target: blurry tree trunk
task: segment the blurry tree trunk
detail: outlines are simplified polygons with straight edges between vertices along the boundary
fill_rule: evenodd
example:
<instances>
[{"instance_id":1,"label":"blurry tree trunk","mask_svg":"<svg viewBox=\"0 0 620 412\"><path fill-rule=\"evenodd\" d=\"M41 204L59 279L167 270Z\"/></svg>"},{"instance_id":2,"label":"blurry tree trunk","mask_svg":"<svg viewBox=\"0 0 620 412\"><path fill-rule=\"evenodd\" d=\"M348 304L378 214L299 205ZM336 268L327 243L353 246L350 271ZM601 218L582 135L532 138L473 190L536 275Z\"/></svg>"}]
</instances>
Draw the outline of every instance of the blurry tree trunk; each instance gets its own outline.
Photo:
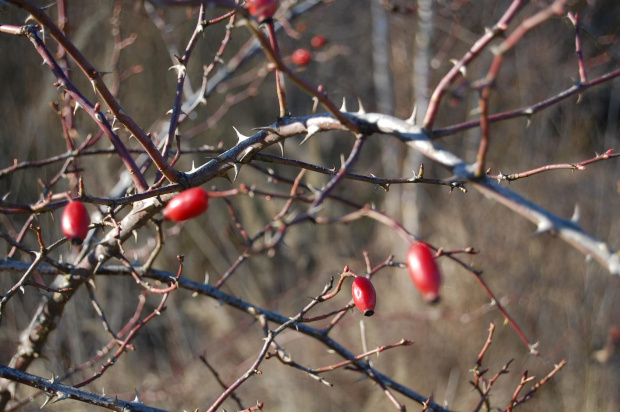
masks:
<instances>
[{"instance_id":1,"label":"blurry tree trunk","mask_svg":"<svg viewBox=\"0 0 620 412\"><path fill-rule=\"evenodd\" d=\"M429 69L429 64L431 56L431 42L433 31L432 21L433 17L433 0L418 0L418 20L416 36L414 44L413 84L414 100L418 113L423 116L428 105L430 76ZM417 235L420 231L421 211L423 207L424 197L422 196L423 185L403 185L401 200L402 210L402 221L407 229ZM410 149L401 171L400 176L412 176L412 171L418 172L419 166L423 159L422 155L415 151Z\"/></svg>"},{"instance_id":2,"label":"blurry tree trunk","mask_svg":"<svg viewBox=\"0 0 620 412\"><path fill-rule=\"evenodd\" d=\"M394 97L391 68L390 67L390 32L388 15L386 11L379 1L373 0L371 3L372 25L372 43L373 49L372 53L373 63L373 79L377 109L378 112L394 115Z\"/></svg>"},{"instance_id":3,"label":"blurry tree trunk","mask_svg":"<svg viewBox=\"0 0 620 412\"><path fill-rule=\"evenodd\" d=\"M395 113L393 83L391 65L391 58L390 25L388 13L379 0L371 0L372 36L373 82L377 111L381 113L388 113L392 115ZM388 177L398 176L400 172L399 167L401 157L399 154L402 149L396 140L389 140L382 151L382 164L384 175ZM398 197L385 198L385 208L387 213L392 216L398 216L400 208ZM396 186L393 190L400 190Z\"/></svg>"}]
</instances>

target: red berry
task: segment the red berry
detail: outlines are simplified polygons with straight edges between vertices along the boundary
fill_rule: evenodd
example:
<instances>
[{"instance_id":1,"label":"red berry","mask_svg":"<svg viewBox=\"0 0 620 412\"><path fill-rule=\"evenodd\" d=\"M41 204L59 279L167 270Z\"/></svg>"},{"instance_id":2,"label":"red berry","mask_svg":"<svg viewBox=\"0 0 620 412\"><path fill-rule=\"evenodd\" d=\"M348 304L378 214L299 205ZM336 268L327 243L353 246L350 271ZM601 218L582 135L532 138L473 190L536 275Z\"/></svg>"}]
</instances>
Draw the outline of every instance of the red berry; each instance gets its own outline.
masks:
<instances>
[{"instance_id":1,"label":"red berry","mask_svg":"<svg viewBox=\"0 0 620 412\"><path fill-rule=\"evenodd\" d=\"M292 55L292 62L297 65L299 66L303 66L308 65L311 61L312 60L312 56L309 50L305 49L297 49Z\"/></svg>"},{"instance_id":2,"label":"red berry","mask_svg":"<svg viewBox=\"0 0 620 412\"><path fill-rule=\"evenodd\" d=\"M413 243L410 247L407 254L407 265L411 279L414 284L421 293L424 299L429 303L433 303L439 301L439 291L441 283L441 274L435 261L434 256L429 247L423 243Z\"/></svg>"},{"instance_id":3,"label":"red berry","mask_svg":"<svg viewBox=\"0 0 620 412\"><path fill-rule=\"evenodd\" d=\"M262 22L267 19L272 18L276 11L278 6L277 0L247 0L246 3L249 13L256 18L258 22Z\"/></svg>"},{"instance_id":4,"label":"red berry","mask_svg":"<svg viewBox=\"0 0 620 412\"><path fill-rule=\"evenodd\" d=\"M195 187L182 192L171 199L165 208L163 212L164 219L175 221L184 221L196 217L208 209L209 198L207 193L203 188Z\"/></svg>"},{"instance_id":5,"label":"red berry","mask_svg":"<svg viewBox=\"0 0 620 412\"><path fill-rule=\"evenodd\" d=\"M355 305L365 316L371 316L374 314L374 310L376 303L376 293L373 285L370 280L364 277L359 277L359 276L354 279L352 286L352 294Z\"/></svg>"},{"instance_id":6,"label":"red berry","mask_svg":"<svg viewBox=\"0 0 620 412\"><path fill-rule=\"evenodd\" d=\"M73 244L81 244L87 235L89 226L91 221L87 210L83 203L76 201L70 201L68 205L64 209L61 220L61 225L63 234L70 239Z\"/></svg>"},{"instance_id":7,"label":"red berry","mask_svg":"<svg viewBox=\"0 0 620 412\"><path fill-rule=\"evenodd\" d=\"M311 45L313 48L318 49L324 47L327 43L328 42L326 38L322 35L315 35L311 40Z\"/></svg>"}]
</instances>

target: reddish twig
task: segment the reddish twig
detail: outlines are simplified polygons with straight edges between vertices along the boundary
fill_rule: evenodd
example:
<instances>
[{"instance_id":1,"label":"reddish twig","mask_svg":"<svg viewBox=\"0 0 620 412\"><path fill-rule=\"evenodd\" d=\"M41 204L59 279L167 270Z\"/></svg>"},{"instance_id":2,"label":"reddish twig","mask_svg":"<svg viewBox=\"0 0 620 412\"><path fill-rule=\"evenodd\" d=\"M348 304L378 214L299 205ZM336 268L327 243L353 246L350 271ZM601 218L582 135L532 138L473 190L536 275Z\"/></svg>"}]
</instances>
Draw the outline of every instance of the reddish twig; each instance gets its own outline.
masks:
<instances>
[{"instance_id":1,"label":"reddish twig","mask_svg":"<svg viewBox=\"0 0 620 412\"><path fill-rule=\"evenodd\" d=\"M488 119L489 111L488 107L491 89L494 85L502 65L505 53L513 48L526 33L535 27L556 15L561 15L564 11L564 6L567 0L555 0L550 6L523 21L494 51L495 56L490 66L490 68L485 78L481 83L480 100L479 98L481 138L476 160L476 167L474 173L475 177L480 177L484 175L486 154L488 150L490 136L489 133L489 123Z\"/></svg>"},{"instance_id":2,"label":"reddish twig","mask_svg":"<svg viewBox=\"0 0 620 412\"><path fill-rule=\"evenodd\" d=\"M566 363L565 358L558 363L550 373L534 385L524 396L520 398L515 400L511 400L510 407L509 405L509 410L523 403L532 398L535 392L539 389L552 378L564 367Z\"/></svg>"},{"instance_id":3,"label":"reddish twig","mask_svg":"<svg viewBox=\"0 0 620 412\"><path fill-rule=\"evenodd\" d=\"M432 129L439 110L440 103L443 96L452 82L460 76L461 70L465 67L472 61L490 44L492 40L500 36L507 30L510 23L524 3L523 0L513 0L511 4L506 11L493 28L487 31L470 49L451 69L442 79L438 84L432 94L429 103L423 123L424 129L428 130Z\"/></svg>"},{"instance_id":4,"label":"reddish twig","mask_svg":"<svg viewBox=\"0 0 620 412\"><path fill-rule=\"evenodd\" d=\"M280 113L280 119L289 115L286 98L286 92L283 86L281 78L282 74L280 69L276 67L275 69L276 87L279 105ZM267 20L266 24L271 48L276 57L280 58L280 50L278 45L274 22L275 21L271 18Z\"/></svg>"},{"instance_id":5,"label":"reddish twig","mask_svg":"<svg viewBox=\"0 0 620 412\"><path fill-rule=\"evenodd\" d=\"M491 175L487 170L487 177L500 181L503 180L508 181L512 181L552 170L565 169L581 171L586 170L585 166L599 161L606 160L620 156L620 153L613 153L614 149L608 149L605 153L598 155L590 159L576 163L565 163L542 166L528 171L510 174L503 174Z\"/></svg>"},{"instance_id":6,"label":"reddish twig","mask_svg":"<svg viewBox=\"0 0 620 412\"><path fill-rule=\"evenodd\" d=\"M135 326L131 329L124 340L120 343L119 347L116 351L101 367L93 376L77 384L73 385L76 388L80 388L98 379L111 367L115 364L119 357L121 357L127 350L129 345L140 329L155 317L161 315L165 308L165 304L168 299L169 294L164 293L157 307L147 316L143 319L137 322Z\"/></svg>"},{"instance_id":7,"label":"reddish twig","mask_svg":"<svg viewBox=\"0 0 620 412\"><path fill-rule=\"evenodd\" d=\"M218 383L224 390L228 390L228 385L222 380L218 373L215 369L207 360L205 355L200 355L199 358L205 365L213 375ZM242 403L239 398L235 393L231 393L230 397L236 402L240 411L243 407Z\"/></svg>"},{"instance_id":8,"label":"reddish twig","mask_svg":"<svg viewBox=\"0 0 620 412\"><path fill-rule=\"evenodd\" d=\"M528 371L525 371L522 376L520 382L514 392L510 401L509 406L506 410L506 412L512 412L513 407L516 401L518 395L525 385L535 379L535 377L533 376L528 377Z\"/></svg>"},{"instance_id":9,"label":"reddish twig","mask_svg":"<svg viewBox=\"0 0 620 412\"><path fill-rule=\"evenodd\" d=\"M279 70L283 72L299 87L305 92L314 97L325 107L327 111L335 117L339 122L356 135L360 132L359 125L352 121L343 113L337 107L327 96L327 94L304 80L285 65L280 56L272 48L269 41L261 31L253 20L246 20L246 25L250 30L254 36L260 43L267 56L276 67Z\"/></svg>"},{"instance_id":10,"label":"reddish twig","mask_svg":"<svg viewBox=\"0 0 620 412\"><path fill-rule=\"evenodd\" d=\"M574 15L570 10L567 14L569 19L575 28L575 50L578 62L578 68L580 80L581 83L587 83L587 76L585 64L583 56L582 49L580 33L580 21L579 14L575 13Z\"/></svg>"},{"instance_id":11,"label":"reddish twig","mask_svg":"<svg viewBox=\"0 0 620 412\"><path fill-rule=\"evenodd\" d=\"M488 116L489 123L494 123L520 117L530 118L536 113L554 105L568 98L591 88L608 82L620 76L620 69L608 73L590 81L578 83L563 91L558 94L543 101L522 108L494 114ZM432 138L437 138L458 133L476 127L480 126L480 120L472 120L432 131Z\"/></svg>"},{"instance_id":12,"label":"reddish twig","mask_svg":"<svg viewBox=\"0 0 620 412\"><path fill-rule=\"evenodd\" d=\"M403 346L408 346L413 345L413 341L404 339L396 343L388 345L377 347L377 348L355 356L354 358L343 361L338 363L323 367L311 370L316 373L321 373L335 370L335 369L349 365L355 362L355 361L363 359L371 355L379 353L392 348Z\"/></svg>"},{"instance_id":13,"label":"reddish twig","mask_svg":"<svg viewBox=\"0 0 620 412\"><path fill-rule=\"evenodd\" d=\"M533 344L529 341L516 322L499 301L486 283L482 278L482 274L477 274L472 272L485 292L489 297L491 299L491 303L497 307L497 308L515 331L527 347L531 354L538 356L539 352L536 348L538 345L538 343Z\"/></svg>"},{"instance_id":14,"label":"reddish twig","mask_svg":"<svg viewBox=\"0 0 620 412\"><path fill-rule=\"evenodd\" d=\"M44 11L27 0L8 0L8 2L24 9L38 22L48 30L50 35L64 48L66 52L76 63L88 79L110 109L116 119L118 119L140 143L161 172L173 183L177 182L180 176L178 172L173 169L169 166L153 144L150 138L134 121L123 109L105 84L103 80L101 72L95 69L73 43L69 41L64 34L45 13ZM33 33L33 35L38 39L38 35ZM142 189L142 184L136 186Z\"/></svg>"}]
</instances>

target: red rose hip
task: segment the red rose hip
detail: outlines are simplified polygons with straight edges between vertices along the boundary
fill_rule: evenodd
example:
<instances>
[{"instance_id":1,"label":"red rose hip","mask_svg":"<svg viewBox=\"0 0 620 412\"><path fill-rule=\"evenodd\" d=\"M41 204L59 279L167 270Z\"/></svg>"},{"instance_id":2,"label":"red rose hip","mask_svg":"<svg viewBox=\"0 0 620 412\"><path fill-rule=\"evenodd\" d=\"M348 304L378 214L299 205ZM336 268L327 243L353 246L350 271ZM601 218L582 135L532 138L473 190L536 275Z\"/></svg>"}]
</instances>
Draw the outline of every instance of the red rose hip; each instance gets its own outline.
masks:
<instances>
[{"instance_id":1,"label":"red rose hip","mask_svg":"<svg viewBox=\"0 0 620 412\"><path fill-rule=\"evenodd\" d=\"M81 244L87 235L89 226L91 221L87 210L83 203L76 201L70 201L68 205L65 208L62 215L61 222L62 231L65 236L70 239L72 243L77 245Z\"/></svg>"},{"instance_id":2,"label":"red rose hip","mask_svg":"<svg viewBox=\"0 0 620 412\"><path fill-rule=\"evenodd\" d=\"M298 49L293 53L291 58L293 63L299 66L304 66L308 65L311 61L312 60L312 56L309 50L305 49Z\"/></svg>"},{"instance_id":3,"label":"red rose hip","mask_svg":"<svg viewBox=\"0 0 620 412\"><path fill-rule=\"evenodd\" d=\"M407 265L412 282L421 293L425 301L432 303L439 301L439 291L441 283L441 274L435 261L434 256L429 247L425 243L414 242L410 247L407 254Z\"/></svg>"},{"instance_id":4,"label":"red rose hip","mask_svg":"<svg viewBox=\"0 0 620 412\"><path fill-rule=\"evenodd\" d=\"M276 11L278 6L277 0L247 0L246 3L249 13L256 18L258 22L262 22L267 19L272 18Z\"/></svg>"},{"instance_id":5,"label":"red rose hip","mask_svg":"<svg viewBox=\"0 0 620 412\"><path fill-rule=\"evenodd\" d=\"M374 314L374 310L376 303L376 293L373 285L370 280L364 277L359 277L359 276L354 279L352 286L352 294L353 300L357 308L366 316L371 316Z\"/></svg>"},{"instance_id":6,"label":"red rose hip","mask_svg":"<svg viewBox=\"0 0 620 412\"><path fill-rule=\"evenodd\" d=\"M316 49L319 49L325 46L328 42L326 38L322 35L315 35L315 36L311 38L311 46Z\"/></svg>"},{"instance_id":7,"label":"red rose hip","mask_svg":"<svg viewBox=\"0 0 620 412\"><path fill-rule=\"evenodd\" d=\"M164 219L177 222L191 219L201 214L208 209L209 197L207 193L203 188L195 187L182 192L171 199L163 211Z\"/></svg>"}]
</instances>

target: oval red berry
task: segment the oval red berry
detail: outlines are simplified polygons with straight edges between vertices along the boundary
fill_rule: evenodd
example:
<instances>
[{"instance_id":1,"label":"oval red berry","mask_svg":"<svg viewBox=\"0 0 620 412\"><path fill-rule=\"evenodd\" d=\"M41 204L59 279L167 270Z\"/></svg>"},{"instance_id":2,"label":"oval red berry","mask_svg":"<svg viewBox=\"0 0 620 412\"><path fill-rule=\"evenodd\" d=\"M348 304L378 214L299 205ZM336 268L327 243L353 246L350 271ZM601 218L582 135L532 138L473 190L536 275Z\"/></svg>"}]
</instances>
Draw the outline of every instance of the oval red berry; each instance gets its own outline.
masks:
<instances>
[{"instance_id":1,"label":"oval red berry","mask_svg":"<svg viewBox=\"0 0 620 412\"><path fill-rule=\"evenodd\" d=\"M441 274L434 258L434 256L429 247L423 243L413 243L410 247L407 254L407 265L411 279L414 284L421 293L424 299L429 303L433 303L439 301L439 291L441 284Z\"/></svg>"},{"instance_id":2,"label":"oval red berry","mask_svg":"<svg viewBox=\"0 0 620 412\"><path fill-rule=\"evenodd\" d=\"M356 277L353 282L352 287L352 294L353 300L357 308L366 316L372 316L374 313L374 309L376 305L376 293L373 285L371 281L364 277Z\"/></svg>"},{"instance_id":3,"label":"oval red berry","mask_svg":"<svg viewBox=\"0 0 620 412\"><path fill-rule=\"evenodd\" d=\"M312 60L312 56L309 50L305 49L297 49L292 55L292 62L297 65L300 66L304 66L308 65L311 61Z\"/></svg>"},{"instance_id":4,"label":"oval red berry","mask_svg":"<svg viewBox=\"0 0 620 412\"><path fill-rule=\"evenodd\" d=\"M208 209L209 197L206 191L203 188L195 187L182 192L170 200L163 212L164 219L174 221L184 221L196 217Z\"/></svg>"},{"instance_id":5,"label":"oval red berry","mask_svg":"<svg viewBox=\"0 0 620 412\"><path fill-rule=\"evenodd\" d=\"M267 19L272 18L276 11L278 6L277 0L247 0L246 3L249 13L256 18L258 22L262 22Z\"/></svg>"},{"instance_id":6,"label":"oval red berry","mask_svg":"<svg viewBox=\"0 0 620 412\"><path fill-rule=\"evenodd\" d=\"M91 221L87 210L83 203L76 201L71 201L65 208L62 215L61 222L62 231L65 236L70 239L72 243L80 245L87 236L89 226Z\"/></svg>"},{"instance_id":7,"label":"oval red berry","mask_svg":"<svg viewBox=\"0 0 620 412\"><path fill-rule=\"evenodd\" d=\"M323 47L328 43L327 38L322 35L315 35L311 40L311 46L316 49L319 49Z\"/></svg>"}]
</instances>

